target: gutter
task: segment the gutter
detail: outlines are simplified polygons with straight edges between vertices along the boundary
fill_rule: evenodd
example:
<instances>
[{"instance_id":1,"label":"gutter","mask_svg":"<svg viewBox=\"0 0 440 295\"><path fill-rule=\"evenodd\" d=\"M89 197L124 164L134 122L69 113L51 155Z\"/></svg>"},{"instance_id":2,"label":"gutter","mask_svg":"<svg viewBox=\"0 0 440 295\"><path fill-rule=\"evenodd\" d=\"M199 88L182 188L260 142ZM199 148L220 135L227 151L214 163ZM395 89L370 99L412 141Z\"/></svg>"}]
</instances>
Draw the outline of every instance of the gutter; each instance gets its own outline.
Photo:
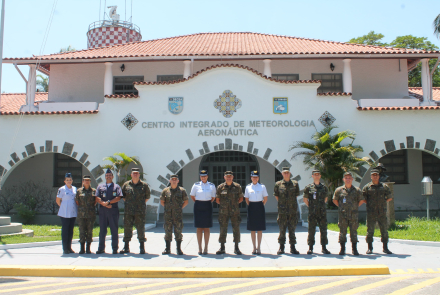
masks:
<instances>
[{"instance_id":1,"label":"gutter","mask_svg":"<svg viewBox=\"0 0 440 295\"><path fill-rule=\"evenodd\" d=\"M74 58L70 59L48 59L44 58L39 60L42 64L85 63L121 62L154 61L176 61L176 60L180 61L192 59L203 60L216 60L220 61L229 60L256 60L263 59L284 60L289 59L293 60L304 59L344 59L348 58L365 59L389 59L393 58L400 59L423 58L437 58L438 54L433 55L431 54L312 54L278 55L274 54L270 55L260 54L256 55L211 55L207 56L199 55L160 56L128 57L124 56L118 57L108 57L84 58L78 59ZM7 58L3 60L4 63L31 64L37 63L37 58L32 59Z\"/></svg>"}]
</instances>

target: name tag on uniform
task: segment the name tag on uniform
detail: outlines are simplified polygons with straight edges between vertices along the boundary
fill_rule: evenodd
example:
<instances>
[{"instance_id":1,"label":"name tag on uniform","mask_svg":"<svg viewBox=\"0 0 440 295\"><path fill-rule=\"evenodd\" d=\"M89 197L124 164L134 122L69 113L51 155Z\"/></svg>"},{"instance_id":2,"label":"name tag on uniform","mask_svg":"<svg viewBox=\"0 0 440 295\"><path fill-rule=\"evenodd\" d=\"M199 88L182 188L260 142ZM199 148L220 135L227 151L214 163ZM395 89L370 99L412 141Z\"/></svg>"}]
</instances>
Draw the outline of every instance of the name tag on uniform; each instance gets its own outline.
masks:
<instances>
[{"instance_id":1,"label":"name tag on uniform","mask_svg":"<svg viewBox=\"0 0 440 295\"><path fill-rule=\"evenodd\" d=\"M103 196L104 199L106 197L106 193L103 193L102 197Z\"/></svg>"},{"instance_id":2,"label":"name tag on uniform","mask_svg":"<svg viewBox=\"0 0 440 295\"><path fill-rule=\"evenodd\" d=\"M317 200L316 199L316 192L314 192L313 197L313 199Z\"/></svg>"},{"instance_id":3,"label":"name tag on uniform","mask_svg":"<svg viewBox=\"0 0 440 295\"><path fill-rule=\"evenodd\" d=\"M113 196L116 197L116 192L113 192Z\"/></svg>"},{"instance_id":4,"label":"name tag on uniform","mask_svg":"<svg viewBox=\"0 0 440 295\"><path fill-rule=\"evenodd\" d=\"M346 203L346 198L344 196L343 203Z\"/></svg>"},{"instance_id":5,"label":"name tag on uniform","mask_svg":"<svg viewBox=\"0 0 440 295\"><path fill-rule=\"evenodd\" d=\"M227 191L222 191L221 194L227 194Z\"/></svg>"}]
</instances>

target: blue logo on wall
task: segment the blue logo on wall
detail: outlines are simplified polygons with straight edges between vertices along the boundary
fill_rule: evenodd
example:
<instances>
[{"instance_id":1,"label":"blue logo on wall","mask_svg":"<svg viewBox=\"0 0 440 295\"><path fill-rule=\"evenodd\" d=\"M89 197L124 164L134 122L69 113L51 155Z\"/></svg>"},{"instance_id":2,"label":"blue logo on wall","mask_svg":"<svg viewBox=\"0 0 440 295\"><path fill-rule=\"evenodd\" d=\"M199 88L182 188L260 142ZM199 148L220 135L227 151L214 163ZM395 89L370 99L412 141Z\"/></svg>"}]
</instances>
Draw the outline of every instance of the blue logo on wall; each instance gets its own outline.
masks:
<instances>
[{"instance_id":1,"label":"blue logo on wall","mask_svg":"<svg viewBox=\"0 0 440 295\"><path fill-rule=\"evenodd\" d=\"M183 110L183 97L170 97L168 103L168 107L169 111L173 114L180 114Z\"/></svg>"},{"instance_id":2,"label":"blue logo on wall","mask_svg":"<svg viewBox=\"0 0 440 295\"><path fill-rule=\"evenodd\" d=\"M273 100L273 112L276 114L287 114L288 112L288 98L286 97L274 97Z\"/></svg>"}]
</instances>

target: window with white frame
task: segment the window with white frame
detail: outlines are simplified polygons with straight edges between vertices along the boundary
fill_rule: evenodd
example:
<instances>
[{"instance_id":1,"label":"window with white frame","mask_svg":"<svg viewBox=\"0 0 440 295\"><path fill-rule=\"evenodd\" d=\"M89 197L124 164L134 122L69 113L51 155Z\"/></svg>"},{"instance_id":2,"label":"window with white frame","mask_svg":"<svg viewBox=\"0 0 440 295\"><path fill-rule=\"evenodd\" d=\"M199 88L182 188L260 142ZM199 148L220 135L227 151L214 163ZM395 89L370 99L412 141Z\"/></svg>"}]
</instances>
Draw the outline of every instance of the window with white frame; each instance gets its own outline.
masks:
<instances>
[{"instance_id":1,"label":"window with white frame","mask_svg":"<svg viewBox=\"0 0 440 295\"><path fill-rule=\"evenodd\" d=\"M134 87L133 82L140 81L144 81L144 76L115 76L113 82L113 94L131 94L138 95L138 90Z\"/></svg>"},{"instance_id":2,"label":"window with white frame","mask_svg":"<svg viewBox=\"0 0 440 295\"><path fill-rule=\"evenodd\" d=\"M321 80L321 85L317 90L318 93L329 93L327 92L334 93L343 92L342 75L343 74L329 74L322 73L318 74L312 74L312 80Z\"/></svg>"}]
</instances>

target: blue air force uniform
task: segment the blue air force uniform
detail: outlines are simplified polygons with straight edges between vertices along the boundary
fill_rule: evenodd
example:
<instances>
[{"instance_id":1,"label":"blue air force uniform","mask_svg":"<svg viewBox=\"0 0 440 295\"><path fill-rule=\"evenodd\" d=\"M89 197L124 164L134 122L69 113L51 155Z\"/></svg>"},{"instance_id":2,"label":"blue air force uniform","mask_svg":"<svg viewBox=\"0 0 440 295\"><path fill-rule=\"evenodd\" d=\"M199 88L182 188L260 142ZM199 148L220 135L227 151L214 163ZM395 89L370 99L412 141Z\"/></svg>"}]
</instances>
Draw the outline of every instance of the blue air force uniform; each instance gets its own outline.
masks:
<instances>
[{"instance_id":1,"label":"blue air force uniform","mask_svg":"<svg viewBox=\"0 0 440 295\"><path fill-rule=\"evenodd\" d=\"M118 202L111 204L111 208L107 208L103 206L99 205L99 223L100 227L98 251L105 251L105 241L107 233L107 227L111 227L110 228L112 239L112 247L113 251L118 251L118 229L119 213ZM119 185L112 182L113 183L107 184L107 183L99 185L96 190L96 196L100 198L104 202L110 201L117 197L121 197L123 196L121 188Z\"/></svg>"},{"instance_id":2,"label":"blue air force uniform","mask_svg":"<svg viewBox=\"0 0 440 295\"><path fill-rule=\"evenodd\" d=\"M203 183L202 181L194 183L189 196L194 196L196 200L194 204L194 226L197 228L210 228L213 226L212 209L212 198L215 198L216 192L216 188L214 184L210 182ZM208 172L205 170L200 171L200 176L207 176Z\"/></svg>"}]
</instances>

